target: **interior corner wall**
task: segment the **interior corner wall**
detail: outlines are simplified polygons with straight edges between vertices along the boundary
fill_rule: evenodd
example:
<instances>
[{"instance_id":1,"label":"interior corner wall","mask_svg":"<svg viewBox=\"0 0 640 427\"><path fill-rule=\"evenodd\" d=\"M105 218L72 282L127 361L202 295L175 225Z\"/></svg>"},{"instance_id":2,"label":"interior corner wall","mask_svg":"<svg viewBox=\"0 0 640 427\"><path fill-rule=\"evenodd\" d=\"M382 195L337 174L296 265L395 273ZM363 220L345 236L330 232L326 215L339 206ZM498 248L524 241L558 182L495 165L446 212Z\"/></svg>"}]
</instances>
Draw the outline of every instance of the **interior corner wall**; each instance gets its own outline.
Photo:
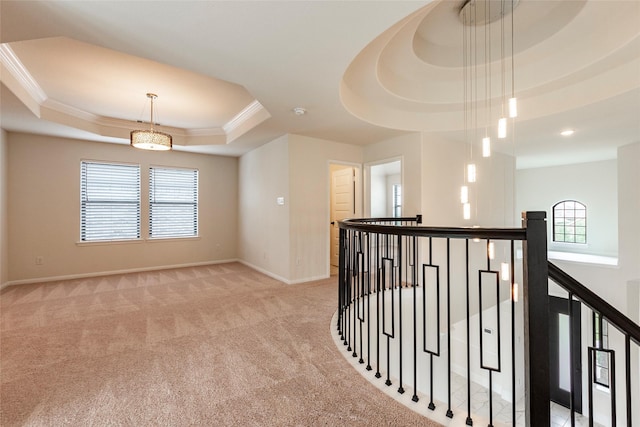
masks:
<instances>
[{"instance_id":1,"label":"interior corner wall","mask_svg":"<svg viewBox=\"0 0 640 427\"><path fill-rule=\"evenodd\" d=\"M8 175L9 281L16 283L31 281L190 265L204 264L237 259L237 162L236 158L178 152L153 152L134 149L126 145L93 142L8 132ZM80 160L132 163L141 165L141 239L137 241L78 244L80 229ZM199 238L148 240L148 169L150 165L193 168L199 169ZM43 265L36 265L35 257L43 257Z\"/></svg>"},{"instance_id":2,"label":"interior corner wall","mask_svg":"<svg viewBox=\"0 0 640 427\"><path fill-rule=\"evenodd\" d=\"M549 250L576 251L570 247L554 244L552 240L552 206L563 200L578 200L587 206L587 245L575 245L580 252L606 256L618 256L618 176L616 159L603 161L557 166L517 170L517 199L516 206L519 211L533 210L546 211Z\"/></svg>"},{"instance_id":3,"label":"interior corner wall","mask_svg":"<svg viewBox=\"0 0 640 427\"><path fill-rule=\"evenodd\" d=\"M640 280L640 224L638 217L640 210L640 142L623 146L618 148L618 210L619 267L624 281Z\"/></svg>"},{"instance_id":4,"label":"interior corner wall","mask_svg":"<svg viewBox=\"0 0 640 427\"><path fill-rule=\"evenodd\" d=\"M9 264L8 259L8 204L7 200L8 196L8 149L7 134L5 130L0 129L0 288L8 282L8 268Z\"/></svg>"},{"instance_id":5,"label":"interior corner wall","mask_svg":"<svg viewBox=\"0 0 640 427\"><path fill-rule=\"evenodd\" d=\"M330 206L330 183L329 166L331 162L339 162L362 165L363 157L363 147L297 135L289 135L290 205L290 282L295 283L329 277Z\"/></svg>"},{"instance_id":6,"label":"interior corner wall","mask_svg":"<svg viewBox=\"0 0 640 427\"><path fill-rule=\"evenodd\" d=\"M290 282L290 250L289 246L291 201L289 189L289 162L288 141L289 137L285 135L245 154L239 158L239 252L240 260L256 269L285 282ZM276 202L280 196L285 204L280 205Z\"/></svg>"},{"instance_id":7,"label":"interior corner wall","mask_svg":"<svg viewBox=\"0 0 640 427\"><path fill-rule=\"evenodd\" d=\"M471 205L471 217L468 221L463 218L463 207L460 201L460 189L465 183L465 166L470 162L468 145L446 139L438 135L427 133L422 133L422 205L423 223L430 226L463 226L504 227L519 226L519 218L515 218L514 210L515 172L515 158L495 151L489 158L476 157L472 161L476 164L477 182L469 184L469 198Z\"/></svg>"},{"instance_id":8,"label":"interior corner wall","mask_svg":"<svg viewBox=\"0 0 640 427\"><path fill-rule=\"evenodd\" d=\"M365 164L400 157L402 158L402 169L403 177L402 186L402 216L412 216L422 213L422 183L421 178L422 158L421 133L411 133L368 145L363 148L363 160Z\"/></svg>"}]
</instances>

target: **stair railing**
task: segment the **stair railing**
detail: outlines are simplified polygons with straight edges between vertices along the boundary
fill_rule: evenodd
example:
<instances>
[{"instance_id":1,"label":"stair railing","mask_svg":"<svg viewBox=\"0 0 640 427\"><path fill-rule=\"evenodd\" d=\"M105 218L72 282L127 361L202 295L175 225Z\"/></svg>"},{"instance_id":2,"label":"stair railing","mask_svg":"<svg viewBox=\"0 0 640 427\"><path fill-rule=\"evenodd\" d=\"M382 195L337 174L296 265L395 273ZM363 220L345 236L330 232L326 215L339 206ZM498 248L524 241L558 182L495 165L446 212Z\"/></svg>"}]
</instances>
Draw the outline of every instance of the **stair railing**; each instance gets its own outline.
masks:
<instances>
[{"instance_id":1,"label":"stair railing","mask_svg":"<svg viewBox=\"0 0 640 427\"><path fill-rule=\"evenodd\" d=\"M436 412L436 402L446 405L446 417L452 418L461 411L468 426L485 417L490 426L502 421L515 425L519 422L516 401L524 400L524 425L550 426L549 293L549 278L559 282L570 294L570 300L578 299L599 313L599 321L608 321L626 335L626 370L630 372L630 342L638 343L638 327L547 261L546 212L525 212L521 228L426 227L421 225L421 217L347 220L340 222L340 255L337 330L348 352L389 387L395 383L400 394L409 389L413 392L411 400L417 405L422 396L429 399L426 408ZM472 382L481 382L490 390L485 413L474 413L476 394L472 394ZM494 394L512 402L508 410L494 407ZM631 384L627 379L627 425L631 426ZM465 406L453 401L453 393L459 398L463 394ZM463 385L451 381L454 374L463 379ZM570 418L575 423L574 410Z\"/></svg>"},{"instance_id":2,"label":"stair railing","mask_svg":"<svg viewBox=\"0 0 640 427\"><path fill-rule=\"evenodd\" d=\"M567 292L567 310L571 319L576 301L591 310L593 336L591 346L587 347L588 360L587 365L587 385L589 425L594 426L594 409L596 405L594 398L594 389L604 389L610 397L608 412L610 418L604 423L613 426L619 425L617 407L624 401L626 415L624 420L627 426L633 426L633 409L640 407L640 397L632 395L633 385L637 387L640 380L638 372L638 359L637 355L640 344L640 326L634 322L598 295L572 277L553 263L549 262L549 279ZM570 406L572 427L574 426L576 413L574 403L577 394L583 392L574 388L574 376L582 371L575 359L571 357L570 380ZM616 344L605 343L601 336L604 330L603 324L611 325L622 335L624 342L622 351L616 351ZM616 366L623 366L623 372L624 384L616 384ZM631 366L635 366L635 384L633 384L634 370ZM598 370L605 371L602 375L598 375ZM624 399L617 399L620 394L624 395ZM604 360L603 366L599 366L600 360Z\"/></svg>"}]
</instances>

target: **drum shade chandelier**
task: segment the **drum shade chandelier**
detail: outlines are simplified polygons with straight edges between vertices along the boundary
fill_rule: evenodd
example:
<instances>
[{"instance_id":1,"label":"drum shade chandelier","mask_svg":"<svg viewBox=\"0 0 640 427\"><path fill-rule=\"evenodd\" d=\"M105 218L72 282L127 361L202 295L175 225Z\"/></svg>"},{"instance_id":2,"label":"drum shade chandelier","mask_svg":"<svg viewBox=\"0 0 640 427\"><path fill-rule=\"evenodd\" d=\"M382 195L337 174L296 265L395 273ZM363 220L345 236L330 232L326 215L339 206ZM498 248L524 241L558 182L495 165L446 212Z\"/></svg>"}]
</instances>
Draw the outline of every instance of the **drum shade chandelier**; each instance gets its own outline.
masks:
<instances>
[{"instance_id":1,"label":"drum shade chandelier","mask_svg":"<svg viewBox=\"0 0 640 427\"><path fill-rule=\"evenodd\" d=\"M131 146L141 149L159 151L172 150L172 136L166 133L157 131L154 130L153 109L153 105L154 101L157 97L157 95L152 93L147 93L147 96L150 100L151 107L150 118L150 130L135 130L130 132L130 142Z\"/></svg>"}]
</instances>

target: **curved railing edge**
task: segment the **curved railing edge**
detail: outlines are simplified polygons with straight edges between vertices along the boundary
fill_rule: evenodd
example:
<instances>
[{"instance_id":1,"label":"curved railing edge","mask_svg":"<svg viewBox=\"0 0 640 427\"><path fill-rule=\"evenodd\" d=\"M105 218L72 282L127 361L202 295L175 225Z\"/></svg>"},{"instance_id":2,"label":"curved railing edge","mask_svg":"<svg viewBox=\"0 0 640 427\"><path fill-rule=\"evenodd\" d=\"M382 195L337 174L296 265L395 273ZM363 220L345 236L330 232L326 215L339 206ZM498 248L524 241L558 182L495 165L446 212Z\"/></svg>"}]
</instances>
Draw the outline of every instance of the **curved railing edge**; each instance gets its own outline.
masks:
<instances>
[{"instance_id":1,"label":"curved railing edge","mask_svg":"<svg viewBox=\"0 0 640 427\"><path fill-rule=\"evenodd\" d=\"M495 240L524 240L526 235L526 230L523 228L497 228L475 227L449 227L427 226L414 226L406 227L402 222L412 221L420 224L422 219L421 214L415 217L393 218L346 219L338 222L339 228L367 232L385 234L393 234L405 236L416 236L452 238L485 238ZM398 222L398 225L386 225L376 224L376 222L391 222L393 221Z\"/></svg>"}]
</instances>

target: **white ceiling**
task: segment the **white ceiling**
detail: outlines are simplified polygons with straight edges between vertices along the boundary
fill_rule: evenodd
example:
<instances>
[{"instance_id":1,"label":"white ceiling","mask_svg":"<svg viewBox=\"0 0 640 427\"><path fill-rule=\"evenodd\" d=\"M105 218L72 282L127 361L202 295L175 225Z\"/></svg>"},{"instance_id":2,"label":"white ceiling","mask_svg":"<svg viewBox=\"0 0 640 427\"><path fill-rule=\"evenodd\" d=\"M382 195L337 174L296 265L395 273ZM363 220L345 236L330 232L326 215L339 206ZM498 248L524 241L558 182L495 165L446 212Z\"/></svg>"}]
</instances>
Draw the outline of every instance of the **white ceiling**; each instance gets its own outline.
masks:
<instances>
[{"instance_id":1,"label":"white ceiling","mask_svg":"<svg viewBox=\"0 0 640 427\"><path fill-rule=\"evenodd\" d=\"M461 79L458 75L462 26L454 14L462 0L440 2L414 1L0 1L0 40L4 54L0 100L1 124L3 129L126 144L129 129L137 120L149 121L147 92L157 92L154 119L176 136L177 150L236 156L288 132L353 144L368 144L408 131L438 132L453 140L462 141ZM617 146L640 141L640 1L554 1L521 0L515 14L517 35L522 40L516 54L522 97L521 113L517 121L517 144L505 151L518 156L519 167L614 158ZM31 87L8 74L6 55L13 53L24 75L34 78ZM434 105L452 116L450 127L431 110ZM557 136L565 126L577 129L569 140ZM567 91L578 81L583 89L597 86L598 90ZM291 109L302 106L308 113L299 117ZM416 104L407 111L407 98ZM544 85L535 79L545 77Z\"/></svg>"}]
</instances>

